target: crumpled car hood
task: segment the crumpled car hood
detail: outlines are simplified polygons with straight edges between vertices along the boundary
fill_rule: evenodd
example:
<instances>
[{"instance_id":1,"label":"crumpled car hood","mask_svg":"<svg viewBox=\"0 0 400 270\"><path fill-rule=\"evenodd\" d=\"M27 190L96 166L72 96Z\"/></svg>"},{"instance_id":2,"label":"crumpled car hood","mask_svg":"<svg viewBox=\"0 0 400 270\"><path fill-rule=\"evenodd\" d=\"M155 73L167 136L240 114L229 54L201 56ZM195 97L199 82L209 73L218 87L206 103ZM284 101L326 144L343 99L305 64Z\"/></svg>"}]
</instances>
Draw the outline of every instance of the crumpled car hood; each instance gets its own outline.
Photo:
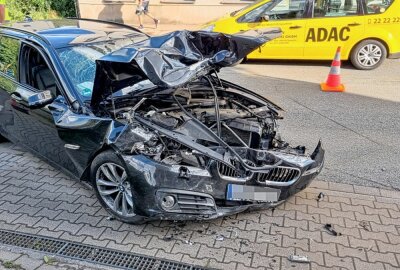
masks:
<instances>
[{"instance_id":1,"label":"crumpled car hood","mask_svg":"<svg viewBox=\"0 0 400 270\"><path fill-rule=\"evenodd\" d=\"M244 32L234 35L211 32L195 31L177 31L161 36L152 37L144 41L127 46L104 56L96 61L96 72L91 103L91 107L97 107L101 101L122 88L133 85L141 81L148 80L161 89L180 87L200 77L220 68L235 65L250 53L265 43L280 36L282 32L279 28L267 28Z\"/></svg>"}]
</instances>

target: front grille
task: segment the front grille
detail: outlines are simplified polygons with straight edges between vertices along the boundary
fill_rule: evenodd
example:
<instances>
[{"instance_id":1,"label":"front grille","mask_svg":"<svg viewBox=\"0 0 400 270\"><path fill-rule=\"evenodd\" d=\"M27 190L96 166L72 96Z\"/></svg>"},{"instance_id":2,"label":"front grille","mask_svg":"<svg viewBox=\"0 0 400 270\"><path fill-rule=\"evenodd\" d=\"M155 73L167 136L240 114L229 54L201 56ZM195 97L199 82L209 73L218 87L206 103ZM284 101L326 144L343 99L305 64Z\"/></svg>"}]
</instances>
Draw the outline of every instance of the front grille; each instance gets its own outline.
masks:
<instances>
[{"instance_id":1,"label":"front grille","mask_svg":"<svg viewBox=\"0 0 400 270\"><path fill-rule=\"evenodd\" d=\"M215 204L213 199L209 197L196 195L184 194L177 194L177 202L181 211L184 213L199 214L206 214L206 213L210 214L215 213Z\"/></svg>"},{"instance_id":2,"label":"front grille","mask_svg":"<svg viewBox=\"0 0 400 270\"><path fill-rule=\"evenodd\" d=\"M35 235L4 230L0 228L0 244L22 248L41 252L66 258L80 260L106 266L116 267L121 269L144 270L205 270L207 269L199 266L186 264L175 261L127 252L120 251L101 247L87 245L79 243Z\"/></svg>"},{"instance_id":3,"label":"front grille","mask_svg":"<svg viewBox=\"0 0 400 270\"><path fill-rule=\"evenodd\" d=\"M222 179L237 181L237 180L242 181L246 181L250 179L253 175L254 174L250 171L246 171L245 175L241 175L239 171L228 166L222 163L218 163L218 171ZM237 161L233 160L231 160L231 164L235 167L237 167L238 163ZM251 166L255 166L254 165L251 161L245 160L246 163Z\"/></svg>"},{"instance_id":4,"label":"front grille","mask_svg":"<svg viewBox=\"0 0 400 270\"><path fill-rule=\"evenodd\" d=\"M275 184L279 183L287 185L291 184L293 181L297 180L301 173L300 169L289 167L285 167L279 166L277 167L272 169L267 172L263 173L258 173L257 177L257 181L261 183L271 184Z\"/></svg>"}]
</instances>

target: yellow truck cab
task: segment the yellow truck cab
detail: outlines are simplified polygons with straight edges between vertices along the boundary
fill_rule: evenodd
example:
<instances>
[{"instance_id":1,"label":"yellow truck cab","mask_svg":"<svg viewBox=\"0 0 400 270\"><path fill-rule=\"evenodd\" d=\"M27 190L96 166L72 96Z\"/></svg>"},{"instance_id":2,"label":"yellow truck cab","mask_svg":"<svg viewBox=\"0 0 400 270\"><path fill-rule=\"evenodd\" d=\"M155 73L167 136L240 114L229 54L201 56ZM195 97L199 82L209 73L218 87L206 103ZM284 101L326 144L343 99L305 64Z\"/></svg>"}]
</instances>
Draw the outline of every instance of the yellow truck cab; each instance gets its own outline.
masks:
<instances>
[{"instance_id":1,"label":"yellow truck cab","mask_svg":"<svg viewBox=\"0 0 400 270\"><path fill-rule=\"evenodd\" d=\"M231 34L268 27L280 27L283 33L281 38L275 39L249 55L247 59L293 59L316 60L331 60L338 46L342 47L342 60L349 60L356 68L368 70L376 68L387 58L400 58L400 0L260 0L244 8L234 12L218 20L204 26L204 30Z\"/></svg>"}]
</instances>

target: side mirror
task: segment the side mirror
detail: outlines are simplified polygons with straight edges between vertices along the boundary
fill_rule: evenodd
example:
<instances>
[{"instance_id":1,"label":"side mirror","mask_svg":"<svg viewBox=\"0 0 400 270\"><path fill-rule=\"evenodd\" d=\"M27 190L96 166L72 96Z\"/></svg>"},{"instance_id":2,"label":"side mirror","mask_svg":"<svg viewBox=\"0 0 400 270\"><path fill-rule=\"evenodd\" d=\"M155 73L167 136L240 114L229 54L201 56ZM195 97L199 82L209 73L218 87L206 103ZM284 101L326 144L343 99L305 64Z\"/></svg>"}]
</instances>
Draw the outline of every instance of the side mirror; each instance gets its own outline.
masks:
<instances>
[{"instance_id":1,"label":"side mirror","mask_svg":"<svg viewBox=\"0 0 400 270\"><path fill-rule=\"evenodd\" d=\"M46 90L38 93L36 93L28 97L28 107L32 109L42 108L43 107L51 103L54 99L50 90Z\"/></svg>"},{"instance_id":2,"label":"side mirror","mask_svg":"<svg viewBox=\"0 0 400 270\"><path fill-rule=\"evenodd\" d=\"M263 21L268 22L270 20L270 16L265 14L261 17L262 22Z\"/></svg>"}]
</instances>

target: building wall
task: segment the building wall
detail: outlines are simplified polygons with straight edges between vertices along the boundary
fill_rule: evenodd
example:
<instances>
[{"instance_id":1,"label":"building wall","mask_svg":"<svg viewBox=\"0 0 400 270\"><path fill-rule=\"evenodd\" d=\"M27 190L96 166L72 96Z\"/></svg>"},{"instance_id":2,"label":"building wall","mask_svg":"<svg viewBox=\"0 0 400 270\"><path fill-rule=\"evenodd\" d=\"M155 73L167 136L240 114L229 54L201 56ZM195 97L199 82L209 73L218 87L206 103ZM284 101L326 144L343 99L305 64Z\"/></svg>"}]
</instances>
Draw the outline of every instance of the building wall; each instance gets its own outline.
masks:
<instances>
[{"instance_id":1,"label":"building wall","mask_svg":"<svg viewBox=\"0 0 400 270\"><path fill-rule=\"evenodd\" d=\"M156 17L160 19L162 23L171 24L190 24L194 25L203 24L240 8L247 4L254 2L256 0L150 0L150 12ZM107 20L122 22L129 24L137 24L137 17L135 14L137 0L77 0L81 18L89 18Z\"/></svg>"}]
</instances>

